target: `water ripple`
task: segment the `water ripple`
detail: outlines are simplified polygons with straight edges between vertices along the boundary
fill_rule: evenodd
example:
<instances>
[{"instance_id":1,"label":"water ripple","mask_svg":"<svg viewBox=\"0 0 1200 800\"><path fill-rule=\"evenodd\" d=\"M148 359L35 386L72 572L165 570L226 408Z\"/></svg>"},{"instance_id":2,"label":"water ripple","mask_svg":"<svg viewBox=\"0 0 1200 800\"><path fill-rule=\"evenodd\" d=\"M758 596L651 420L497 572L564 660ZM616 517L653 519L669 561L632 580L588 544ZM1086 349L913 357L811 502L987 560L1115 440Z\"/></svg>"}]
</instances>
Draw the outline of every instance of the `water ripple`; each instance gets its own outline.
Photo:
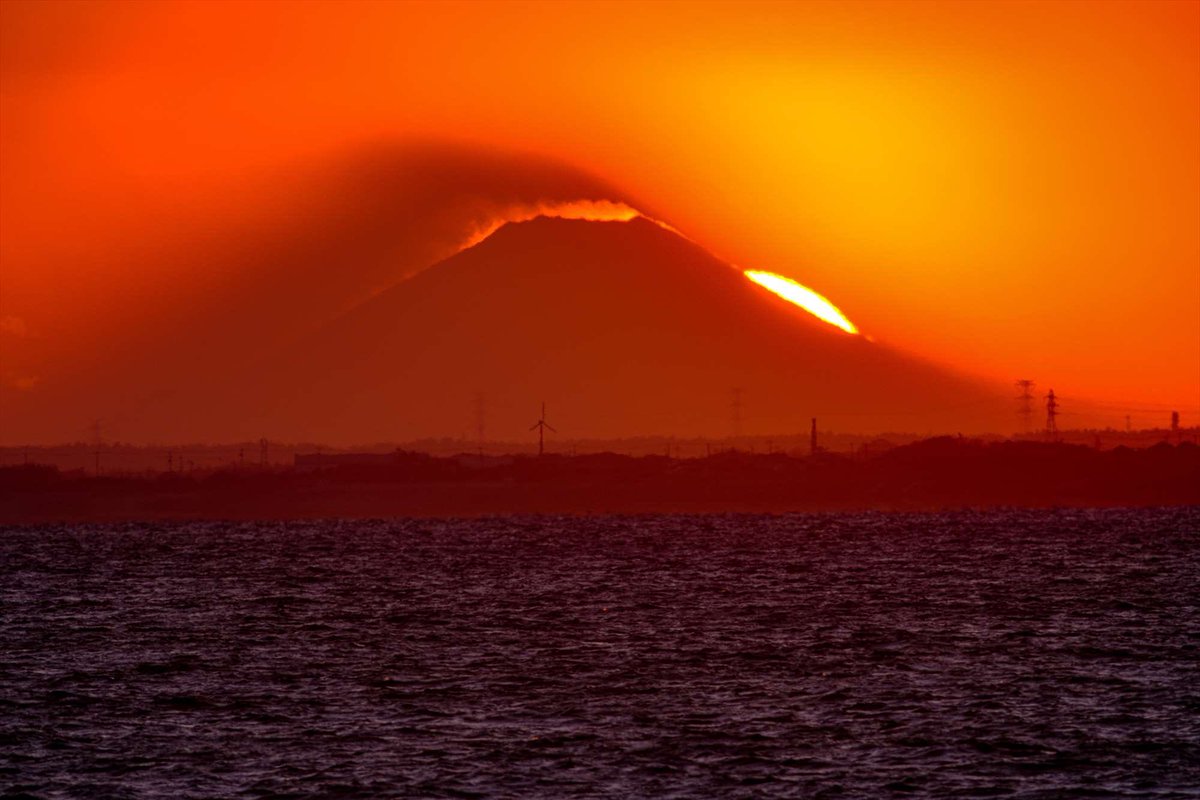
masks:
<instances>
[{"instance_id":1,"label":"water ripple","mask_svg":"<svg viewBox=\"0 0 1200 800\"><path fill-rule=\"evenodd\" d=\"M523 517L465 521L208 523L0 529L0 783L7 797L888 797L1195 797L1200 791L1200 509L1169 510L757 516Z\"/></svg>"}]
</instances>

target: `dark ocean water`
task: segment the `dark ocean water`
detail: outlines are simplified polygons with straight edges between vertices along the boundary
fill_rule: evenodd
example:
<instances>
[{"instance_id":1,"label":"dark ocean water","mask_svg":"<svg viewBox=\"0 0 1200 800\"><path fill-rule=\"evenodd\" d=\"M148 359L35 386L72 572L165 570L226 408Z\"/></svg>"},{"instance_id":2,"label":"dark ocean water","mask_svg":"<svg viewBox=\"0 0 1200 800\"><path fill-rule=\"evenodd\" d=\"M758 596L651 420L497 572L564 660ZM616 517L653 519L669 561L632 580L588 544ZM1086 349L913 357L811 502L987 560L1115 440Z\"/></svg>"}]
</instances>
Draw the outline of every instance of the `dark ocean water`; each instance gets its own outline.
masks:
<instances>
[{"instance_id":1,"label":"dark ocean water","mask_svg":"<svg viewBox=\"0 0 1200 800\"><path fill-rule=\"evenodd\" d=\"M673 516L364 522L171 524L0 529L0 785L9 796L105 798L298 797L1198 797L1200 788L1200 509L833 516Z\"/></svg>"}]
</instances>

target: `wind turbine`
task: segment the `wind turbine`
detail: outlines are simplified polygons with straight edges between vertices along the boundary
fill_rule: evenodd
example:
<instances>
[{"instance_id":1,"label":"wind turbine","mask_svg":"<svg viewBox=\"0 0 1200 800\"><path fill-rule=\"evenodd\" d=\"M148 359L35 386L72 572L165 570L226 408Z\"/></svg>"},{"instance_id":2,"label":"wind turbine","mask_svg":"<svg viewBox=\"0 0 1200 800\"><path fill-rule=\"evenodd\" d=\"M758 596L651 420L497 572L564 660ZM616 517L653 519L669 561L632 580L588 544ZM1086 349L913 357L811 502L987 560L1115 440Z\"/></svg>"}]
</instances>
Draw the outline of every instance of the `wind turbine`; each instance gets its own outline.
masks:
<instances>
[{"instance_id":1,"label":"wind turbine","mask_svg":"<svg viewBox=\"0 0 1200 800\"><path fill-rule=\"evenodd\" d=\"M558 433L555 429L546 422L545 402L543 400L540 418L529 430L537 429L539 433L539 457L544 454L544 433L547 428L552 432Z\"/></svg>"}]
</instances>

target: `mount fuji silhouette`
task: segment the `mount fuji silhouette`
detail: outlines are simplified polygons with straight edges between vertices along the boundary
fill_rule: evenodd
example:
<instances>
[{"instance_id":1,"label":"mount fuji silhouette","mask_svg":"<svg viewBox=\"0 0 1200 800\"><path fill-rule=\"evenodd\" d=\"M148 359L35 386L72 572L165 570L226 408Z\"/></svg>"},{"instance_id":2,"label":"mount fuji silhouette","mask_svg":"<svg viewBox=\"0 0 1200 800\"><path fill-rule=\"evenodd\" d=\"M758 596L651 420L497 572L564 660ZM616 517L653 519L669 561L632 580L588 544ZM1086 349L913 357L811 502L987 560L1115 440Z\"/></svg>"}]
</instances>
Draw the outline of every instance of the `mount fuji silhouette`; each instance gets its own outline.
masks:
<instances>
[{"instance_id":1,"label":"mount fuji silhouette","mask_svg":"<svg viewBox=\"0 0 1200 800\"><path fill-rule=\"evenodd\" d=\"M475 398L484 395L489 438L523 437L543 400L549 404L549 418L566 438L677 435L767 434L806 430L810 416L843 430L996 430L1006 397L994 388L831 326L743 277L742 273L690 241L641 217L623 223L543 218L505 225L481 242L380 293L304 339L265 369L246 393L257 408L246 416L281 438L347 443L475 434ZM737 422L730 402L735 386L740 398Z\"/></svg>"}]
</instances>

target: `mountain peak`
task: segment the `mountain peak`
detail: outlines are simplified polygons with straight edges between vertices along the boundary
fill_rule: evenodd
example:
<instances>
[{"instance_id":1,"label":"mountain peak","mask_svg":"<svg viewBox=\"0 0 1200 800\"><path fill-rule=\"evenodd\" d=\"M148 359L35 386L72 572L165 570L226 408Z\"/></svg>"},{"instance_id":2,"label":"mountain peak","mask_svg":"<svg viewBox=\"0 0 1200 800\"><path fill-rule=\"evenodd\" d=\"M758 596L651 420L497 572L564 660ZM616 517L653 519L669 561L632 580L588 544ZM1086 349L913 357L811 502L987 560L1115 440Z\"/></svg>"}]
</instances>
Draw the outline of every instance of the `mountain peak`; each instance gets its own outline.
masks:
<instances>
[{"instance_id":1,"label":"mountain peak","mask_svg":"<svg viewBox=\"0 0 1200 800\"><path fill-rule=\"evenodd\" d=\"M539 215L531 219L506 222L473 247L477 247L489 241L501 243L526 239L536 239L538 247L556 243L567 243L584 239L597 240L616 236L635 237L655 237L678 240L690 244L687 239L652 220L640 215L628 220L584 219L545 215Z\"/></svg>"},{"instance_id":2,"label":"mountain peak","mask_svg":"<svg viewBox=\"0 0 1200 800\"><path fill-rule=\"evenodd\" d=\"M400 440L461 433L471 420L473 398L481 391L487 398L489 428L496 437L518 437L528 425L530 411L544 399L554 411L555 425L571 438L643 435L718 435L730 433L730 387L741 389L744 433L771 433L806 428L810 416L849 413L863 430L907 429L927 424L919 414L955 404L977 404L989 394L965 379L837 330L747 279L740 271L685 238L649 220L603 221L539 217L504 225L487 238L373 298L297 350L284 369L269 378L271 428L294 431L293 436L333 442Z\"/></svg>"}]
</instances>

